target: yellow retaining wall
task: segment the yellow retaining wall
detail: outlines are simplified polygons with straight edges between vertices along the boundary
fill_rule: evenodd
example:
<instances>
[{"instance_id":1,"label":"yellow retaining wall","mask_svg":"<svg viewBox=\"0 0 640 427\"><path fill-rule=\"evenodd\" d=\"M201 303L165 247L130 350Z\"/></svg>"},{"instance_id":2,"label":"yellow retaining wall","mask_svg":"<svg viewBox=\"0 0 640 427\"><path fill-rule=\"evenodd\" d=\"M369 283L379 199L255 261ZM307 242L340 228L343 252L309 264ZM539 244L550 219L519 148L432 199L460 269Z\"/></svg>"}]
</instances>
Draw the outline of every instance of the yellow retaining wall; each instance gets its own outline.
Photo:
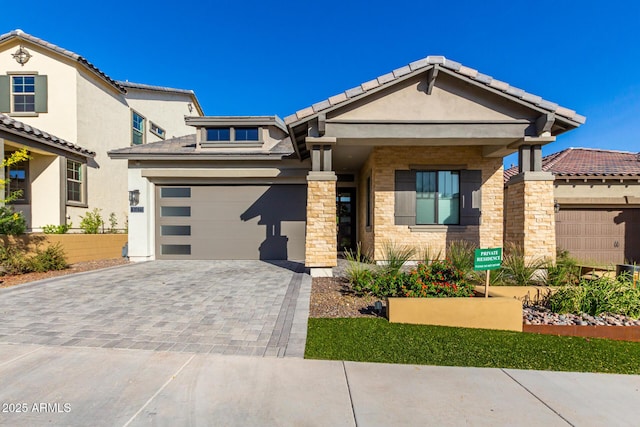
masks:
<instances>
[{"instance_id":1,"label":"yellow retaining wall","mask_svg":"<svg viewBox=\"0 0 640 427\"><path fill-rule=\"evenodd\" d=\"M522 304L519 300L511 298L492 298L475 297L471 298L387 298L387 315L390 323L403 323L459 327L504 330L522 331Z\"/></svg>"},{"instance_id":2,"label":"yellow retaining wall","mask_svg":"<svg viewBox=\"0 0 640 427\"><path fill-rule=\"evenodd\" d=\"M122 254L122 248L126 243L128 239L128 234L48 234L35 233L19 236L0 236L0 242L4 245L20 245L26 247L27 251L31 253L35 252L36 248L44 249L49 246L60 243L66 255L68 264L80 262L104 259L120 258Z\"/></svg>"}]
</instances>

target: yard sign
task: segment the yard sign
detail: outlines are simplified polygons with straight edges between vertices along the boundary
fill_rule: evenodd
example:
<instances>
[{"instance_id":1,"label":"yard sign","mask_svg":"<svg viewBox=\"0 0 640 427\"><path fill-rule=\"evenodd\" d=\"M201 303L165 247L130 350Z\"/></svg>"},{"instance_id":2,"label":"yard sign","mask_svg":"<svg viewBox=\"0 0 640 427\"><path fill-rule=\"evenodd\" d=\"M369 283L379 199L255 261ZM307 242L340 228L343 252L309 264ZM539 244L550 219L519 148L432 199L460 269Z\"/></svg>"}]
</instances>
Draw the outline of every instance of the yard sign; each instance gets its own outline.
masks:
<instances>
[{"instance_id":1,"label":"yard sign","mask_svg":"<svg viewBox=\"0 0 640 427\"><path fill-rule=\"evenodd\" d=\"M486 271L485 290L485 297L488 297L488 293L490 278L490 270L494 270L500 268L502 259L502 248L489 248L485 249L476 249L474 259L474 270L482 270Z\"/></svg>"}]
</instances>

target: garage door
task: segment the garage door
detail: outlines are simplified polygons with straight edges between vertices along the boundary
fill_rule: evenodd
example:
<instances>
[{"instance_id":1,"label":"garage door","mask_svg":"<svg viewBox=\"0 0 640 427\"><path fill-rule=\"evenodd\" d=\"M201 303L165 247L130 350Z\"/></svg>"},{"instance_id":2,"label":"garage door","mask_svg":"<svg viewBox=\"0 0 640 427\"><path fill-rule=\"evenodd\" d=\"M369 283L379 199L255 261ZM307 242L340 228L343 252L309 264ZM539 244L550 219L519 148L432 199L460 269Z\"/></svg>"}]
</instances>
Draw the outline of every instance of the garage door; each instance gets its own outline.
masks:
<instances>
[{"instance_id":1,"label":"garage door","mask_svg":"<svg viewBox=\"0 0 640 427\"><path fill-rule=\"evenodd\" d=\"M573 257L587 263L618 264L625 262L640 262L640 209L562 209L556 215L556 234L558 247L569 251Z\"/></svg>"},{"instance_id":2,"label":"garage door","mask_svg":"<svg viewBox=\"0 0 640 427\"><path fill-rule=\"evenodd\" d=\"M156 233L156 258L161 259L225 259L304 260L304 248L306 209L306 185L226 185L222 186L157 186Z\"/></svg>"}]
</instances>

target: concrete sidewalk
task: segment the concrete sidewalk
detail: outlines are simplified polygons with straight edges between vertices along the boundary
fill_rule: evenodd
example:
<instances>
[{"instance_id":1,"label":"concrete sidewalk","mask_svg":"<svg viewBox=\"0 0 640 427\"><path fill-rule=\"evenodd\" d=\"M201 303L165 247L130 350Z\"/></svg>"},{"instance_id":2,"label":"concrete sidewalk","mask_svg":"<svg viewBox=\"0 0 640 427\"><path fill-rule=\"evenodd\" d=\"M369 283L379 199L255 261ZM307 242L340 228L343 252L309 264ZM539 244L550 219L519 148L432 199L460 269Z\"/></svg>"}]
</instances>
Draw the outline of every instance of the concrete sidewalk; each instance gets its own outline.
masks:
<instances>
[{"instance_id":1,"label":"concrete sidewalk","mask_svg":"<svg viewBox=\"0 0 640 427\"><path fill-rule=\"evenodd\" d=\"M638 425L640 412L640 376L568 373L514 370L378 364L184 353L123 349L60 347L2 344L0 350L0 424L14 426L58 425L86 426L193 425L250 426L339 426L468 425L477 426L522 425L567 426Z\"/></svg>"}]
</instances>

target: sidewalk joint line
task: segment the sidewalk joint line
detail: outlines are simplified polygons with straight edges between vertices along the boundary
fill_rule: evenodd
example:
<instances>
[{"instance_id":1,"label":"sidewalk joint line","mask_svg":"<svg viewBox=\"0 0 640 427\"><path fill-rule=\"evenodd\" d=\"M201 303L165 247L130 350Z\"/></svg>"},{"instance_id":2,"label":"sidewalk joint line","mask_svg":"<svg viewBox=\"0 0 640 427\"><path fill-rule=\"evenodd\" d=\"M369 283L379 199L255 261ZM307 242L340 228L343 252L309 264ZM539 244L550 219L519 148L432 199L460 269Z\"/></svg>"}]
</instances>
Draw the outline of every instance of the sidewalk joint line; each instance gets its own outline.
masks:
<instances>
[{"instance_id":1,"label":"sidewalk joint line","mask_svg":"<svg viewBox=\"0 0 640 427\"><path fill-rule=\"evenodd\" d=\"M557 411L544 401L516 379L502 368L500 368L501 371L519 385L549 409L563 420L569 425L573 427L575 427L575 425L573 424L563 416Z\"/></svg>"},{"instance_id":2,"label":"sidewalk joint line","mask_svg":"<svg viewBox=\"0 0 640 427\"><path fill-rule=\"evenodd\" d=\"M345 377L351 407L354 421L356 427L358 427L358 423L356 415L350 387L348 376L345 363L346 362L342 361L343 370Z\"/></svg>"},{"instance_id":3,"label":"sidewalk joint line","mask_svg":"<svg viewBox=\"0 0 640 427\"><path fill-rule=\"evenodd\" d=\"M167 381L143 404L143 406L122 426L125 427L129 426L142 411L163 391L180 373L192 360L197 354L193 354L175 373L171 375Z\"/></svg>"},{"instance_id":4,"label":"sidewalk joint line","mask_svg":"<svg viewBox=\"0 0 640 427\"><path fill-rule=\"evenodd\" d=\"M19 360L40 350L44 347L40 346L39 347L22 355L19 356L7 361L0 363L0 367L7 365L11 363Z\"/></svg>"}]
</instances>

